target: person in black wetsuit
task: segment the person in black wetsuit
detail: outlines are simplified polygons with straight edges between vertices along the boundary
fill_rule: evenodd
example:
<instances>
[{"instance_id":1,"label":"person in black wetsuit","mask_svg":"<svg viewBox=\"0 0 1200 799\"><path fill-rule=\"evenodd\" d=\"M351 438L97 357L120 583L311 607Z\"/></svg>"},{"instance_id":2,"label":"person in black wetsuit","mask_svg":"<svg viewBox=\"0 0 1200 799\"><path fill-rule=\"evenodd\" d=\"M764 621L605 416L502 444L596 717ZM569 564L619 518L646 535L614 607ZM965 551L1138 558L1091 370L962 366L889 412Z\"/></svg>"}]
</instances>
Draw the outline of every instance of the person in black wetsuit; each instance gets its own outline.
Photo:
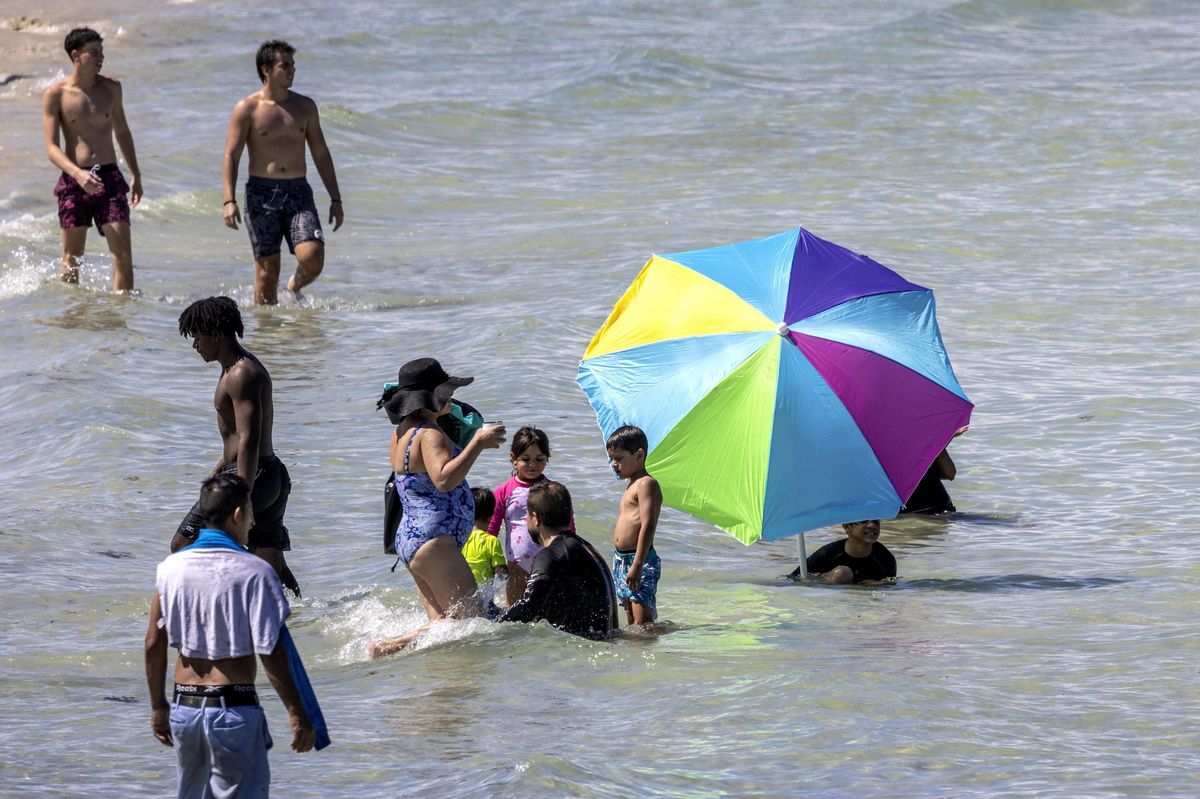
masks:
<instances>
[{"instance_id":1,"label":"person in black wetsuit","mask_svg":"<svg viewBox=\"0 0 1200 799\"><path fill-rule=\"evenodd\" d=\"M806 565L809 574L827 583L834 584L867 583L886 581L896 578L897 568L895 557L885 546L878 542L880 531L880 520L876 519L843 524L848 538L826 544L807 558ZM788 576L792 579L800 579L802 569L798 568Z\"/></svg>"},{"instance_id":2,"label":"person in black wetsuit","mask_svg":"<svg viewBox=\"0 0 1200 799\"><path fill-rule=\"evenodd\" d=\"M954 480L956 475L956 467L947 450L943 449L923 476L900 512L902 514L920 514L931 515L956 512L956 508L942 483L943 480Z\"/></svg>"},{"instance_id":3,"label":"person in black wetsuit","mask_svg":"<svg viewBox=\"0 0 1200 799\"><path fill-rule=\"evenodd\" d=\"M576 635L596 640L608 638L618 629L617 606L613 580L605 559L590 544L570 530L572 511L570 495L565 487L553 480L534 485L528 493L527 524L529 533L543 548L534 558L530 575L523 596L500 617L501 622L532 622L544 619L557 628Z\"/></svg>"}]
</instances>

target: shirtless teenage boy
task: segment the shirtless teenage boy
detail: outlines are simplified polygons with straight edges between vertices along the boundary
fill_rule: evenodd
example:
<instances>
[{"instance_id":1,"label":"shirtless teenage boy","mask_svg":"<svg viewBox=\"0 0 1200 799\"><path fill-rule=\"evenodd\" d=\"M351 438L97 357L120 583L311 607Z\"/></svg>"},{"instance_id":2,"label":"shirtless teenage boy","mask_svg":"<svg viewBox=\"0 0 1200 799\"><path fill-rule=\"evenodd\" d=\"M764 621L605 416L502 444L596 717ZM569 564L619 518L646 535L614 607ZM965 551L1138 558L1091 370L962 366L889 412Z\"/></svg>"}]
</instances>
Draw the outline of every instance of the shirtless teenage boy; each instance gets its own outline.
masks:
<instances>
[{"instance_id":1,"label":"shirtless teenage boy","mask_svg":"<svg viewBox=\"0 0 1200 799\"><path fill-rule=\"evenodd\" d=\"M211 474L236 473L246 480L252 488L254 523L249 532L249 549L272 565L285 587L300 597L298 582L287 565L283 553L291 549L289 532L283 521L292 483L286 467L275 454L272 441L273 419L272 381L262 363L237 340L243 333L243 323L236 303L228 297L210 297L193 303L184 310L179 319L179 334L193 339L193 347L205 362L217 361L222 369L214 397L219 433L223 442L223 454ZM213 520L205 518L197 503L183 520L171 542L172 552L194 541L202 528Z\"/></svg>"},{"instance_id":2,"label":"shirtless teenage boy","mask_svg":"<svg viewBox=\"0 0 1200 799\"><path fill-rule=\"evenodd\" d=\"M73 64L71 75L47 89L43 96L43 132L45 148L50 161L63 171L53 191L57 199L62 241L61 281L77 284L79 266L85 250L86 235L93 221L107 242L113 262L113 291L128 292L134 288L128 192L135 207L143 195L134 142L124 114L121 83L99 74L105 60L101 35L88 28L75 28L65 38L64 47ZM131 174L133 184L127 184L117 164L114 137Z\"/></svg>"},{"instance_id":3,"label":"shirtless teenage boy","mask_svg":"<svg viewBox=\"0 0 1200 799\"><path fill-rule=\"evenodd\" d=\"M325 253L323 235L311 188L306 179L306 143L330 199L329 222L339 229L345 217L332 158L324 138L315 101L289 90L295 78L294 48L283 40L266 41L258 50L255 63L262 88L239 101L232 111L222 167L223 213L225 224L234 230L242 219L235 196L237 175L243 147L249 149L249 177L245 187L246 223L256 264L255 304L276 304L281 261L281 241L286 239L290 251L297 257L297 268L286 287L295 294L315 280L323 270Z\"/></svg>"}]
</instances>

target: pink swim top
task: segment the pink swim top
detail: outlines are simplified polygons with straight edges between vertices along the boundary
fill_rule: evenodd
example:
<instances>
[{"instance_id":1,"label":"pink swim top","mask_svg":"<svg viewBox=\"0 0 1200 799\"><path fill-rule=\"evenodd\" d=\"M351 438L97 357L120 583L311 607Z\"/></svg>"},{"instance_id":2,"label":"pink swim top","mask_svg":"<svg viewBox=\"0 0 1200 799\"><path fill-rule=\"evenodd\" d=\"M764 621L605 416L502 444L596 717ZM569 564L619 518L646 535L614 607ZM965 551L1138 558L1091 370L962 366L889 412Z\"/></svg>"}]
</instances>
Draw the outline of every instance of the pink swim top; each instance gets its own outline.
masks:
<instances>
[{"instance_id":1,"label":"pink swim top","mask_svg":"<svg viewBox=\"0 0 1200 799\"><path fill-rule=\"evenodd\" d=\"M497 535L500 539L506 560L519 566L527 573L531 572L533 559L541 549L528 533L526 522L528 493L533 484L527 484L514 476L494 490L496 508L488 527L488 532ZM505 528L504 534L499 536L502 520ZM576 531L572 514L570 529ZM538 482L544 482L549 479L543 474Z\"/></svg>"}]
</instances>

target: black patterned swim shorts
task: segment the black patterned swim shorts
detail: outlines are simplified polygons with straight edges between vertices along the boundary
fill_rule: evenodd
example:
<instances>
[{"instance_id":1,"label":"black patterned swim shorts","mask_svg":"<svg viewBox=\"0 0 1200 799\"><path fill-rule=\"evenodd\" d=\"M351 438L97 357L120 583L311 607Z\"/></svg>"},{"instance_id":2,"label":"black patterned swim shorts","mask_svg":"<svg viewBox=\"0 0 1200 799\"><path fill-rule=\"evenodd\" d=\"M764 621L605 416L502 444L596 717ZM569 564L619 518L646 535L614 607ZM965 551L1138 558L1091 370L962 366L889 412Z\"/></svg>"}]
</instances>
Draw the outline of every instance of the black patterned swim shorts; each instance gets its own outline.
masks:
<instances>
[{"instance_id":1,"label":"black patterned swim shorts","mask_svg":"<svg viewBox=\"0 0 1200 799\"><path fill-rule=\"evenodd\" d=\"M251 176L245 186L245 220L255 258L262 258L280 253L282 239L287 241L290 252L294 254L296 245L309 241L323 242L323 235L311 188L305 178L277 180Z\"/></svg>"}]
</instances>

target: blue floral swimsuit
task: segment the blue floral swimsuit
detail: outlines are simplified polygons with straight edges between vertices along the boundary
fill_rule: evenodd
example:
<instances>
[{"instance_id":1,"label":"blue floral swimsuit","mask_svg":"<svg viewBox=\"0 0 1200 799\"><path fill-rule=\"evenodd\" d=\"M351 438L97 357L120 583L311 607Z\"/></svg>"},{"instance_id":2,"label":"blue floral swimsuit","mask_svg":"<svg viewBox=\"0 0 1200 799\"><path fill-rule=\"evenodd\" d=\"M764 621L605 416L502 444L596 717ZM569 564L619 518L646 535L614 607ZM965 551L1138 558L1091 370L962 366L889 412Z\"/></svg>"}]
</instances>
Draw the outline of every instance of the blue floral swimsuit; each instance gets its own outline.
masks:
<instances>
[{"instance_id":1,"label":"blue floral swimsuit","mask_svg":"<svg viewBox=\"0 0 1200 799\"><path fill-rule=\"evenodd\" d=\"M395 474L395 485L403 507L403 515L396 534L397 553L407 566L423 544L436 537L444 535L453 536L460 549L469 538L474 522L474 501L469 485L465 480L448 492L438 490L427 473L408 473L410 447L420 430L427 426L423 423L415 428L405 449L403 471ZM456 457L462 450L452 443L452 457Z\"/></svg>"}]
</instances>

